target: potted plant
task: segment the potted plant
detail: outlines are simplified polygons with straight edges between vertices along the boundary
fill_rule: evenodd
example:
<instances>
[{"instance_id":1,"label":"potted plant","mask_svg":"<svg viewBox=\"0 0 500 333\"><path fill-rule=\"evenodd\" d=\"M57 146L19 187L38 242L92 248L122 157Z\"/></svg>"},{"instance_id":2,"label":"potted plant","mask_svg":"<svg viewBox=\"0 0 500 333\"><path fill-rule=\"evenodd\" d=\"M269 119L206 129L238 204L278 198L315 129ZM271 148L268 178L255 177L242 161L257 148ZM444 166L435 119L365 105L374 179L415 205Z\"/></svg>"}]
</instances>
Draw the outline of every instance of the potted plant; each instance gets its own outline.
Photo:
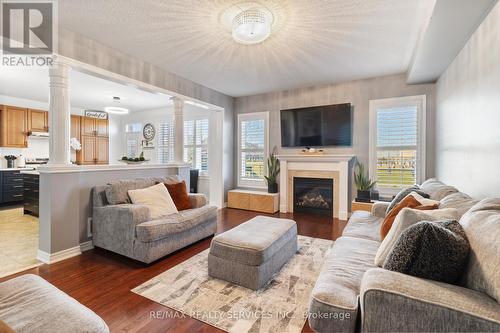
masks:
<instances>
[{"instance_id":1,"label":"potted plant","mask_svg":"<svg viewBox=\"0 0 500 333\"><path fill-rule=\"evenodd\" d=\"M376 182L370 179L367 171L365 171L364 164L357 162L355 167L354 178L355 183L357 190L357 196L356 201L363 202L370 202L370 193Z\"/></svg>"},{"instance_id":2,"label":"potted plant","mask_svg":"<svg viewBox=\"0 0 500 333\"><path fill-rule=\"evenodd\" d=\"M269 156L267 160L268 171L268 175L264 176L266 180L268 187L268 193L278 193L278 185L277 180L280 170L280 164L278 159L276 156L276 152L277 148L275 145L272 152Z\"/></svg>"}]
</instances>

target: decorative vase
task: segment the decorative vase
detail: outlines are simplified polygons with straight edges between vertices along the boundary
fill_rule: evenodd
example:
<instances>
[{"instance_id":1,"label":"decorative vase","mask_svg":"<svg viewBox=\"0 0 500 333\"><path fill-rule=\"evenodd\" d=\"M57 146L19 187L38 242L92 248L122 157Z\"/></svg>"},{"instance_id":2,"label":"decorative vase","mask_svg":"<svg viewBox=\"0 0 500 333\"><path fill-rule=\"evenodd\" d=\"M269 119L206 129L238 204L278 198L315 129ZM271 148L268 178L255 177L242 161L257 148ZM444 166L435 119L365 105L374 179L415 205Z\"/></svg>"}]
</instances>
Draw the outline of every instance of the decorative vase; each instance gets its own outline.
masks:
<instances>
[{"instance_id":1,"label":"decorative vase","mask_svg":"<svg viewBox=\"0 0 500 333\"><path fill-rule=\"evenodd\" d=\"M268 193L278 193L278 183L271 183L269 184L268 185Z\"/></svg>"},{"instance_id":2,"label":"decorative vase","mask_svg":"<svg viewBox=\"0 0 500 333\"><path fill-rule=\"evenodd\" d=\"M369 189L368 191L357 190L357 196L356 201L361 202L370 202L370 193Z\"/></svg>"}]
</instances>

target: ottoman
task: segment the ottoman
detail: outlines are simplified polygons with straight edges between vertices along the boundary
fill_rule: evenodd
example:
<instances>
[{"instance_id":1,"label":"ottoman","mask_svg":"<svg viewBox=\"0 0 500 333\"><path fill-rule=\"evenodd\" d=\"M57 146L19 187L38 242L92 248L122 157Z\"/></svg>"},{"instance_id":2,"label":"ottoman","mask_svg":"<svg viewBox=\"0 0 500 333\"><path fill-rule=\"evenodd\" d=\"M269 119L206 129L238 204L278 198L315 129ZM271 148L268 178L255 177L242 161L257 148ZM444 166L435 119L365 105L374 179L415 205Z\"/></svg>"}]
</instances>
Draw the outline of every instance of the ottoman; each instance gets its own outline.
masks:
<instances>
[{"instance_id":1,"label":"ottoman","mask_svg":"<svg viewBox=\"0 0 500 333\"><path fill-rule=\"evenodd\" d=\"M258 216L226 232L215 236L212 240L208 258L208 272L209 276L231 282L253 290L257 290L264 286L272 277L297 251L297 227L295 221L291 220L261 216Z\"/></svg>"}]
</instances>

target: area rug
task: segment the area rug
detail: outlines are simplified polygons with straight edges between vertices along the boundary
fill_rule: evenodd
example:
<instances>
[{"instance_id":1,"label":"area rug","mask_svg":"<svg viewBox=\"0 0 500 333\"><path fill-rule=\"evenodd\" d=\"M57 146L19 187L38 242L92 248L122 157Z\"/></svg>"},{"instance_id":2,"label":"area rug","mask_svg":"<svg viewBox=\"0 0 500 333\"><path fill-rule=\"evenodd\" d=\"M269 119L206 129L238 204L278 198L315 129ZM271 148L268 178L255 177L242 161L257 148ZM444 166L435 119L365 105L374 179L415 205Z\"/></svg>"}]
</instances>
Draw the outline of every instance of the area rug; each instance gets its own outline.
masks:
<instances>
[{"instance_id":1,"label":"area rug","mask_svg":"<svg viewBox=\"0 0 500 333\"><path fill-rule=\"evenodd\" d=\"M326 254L331 248L333 241L302 236L298 236L299 250L265 287L258 291L254 291L228 282L209 277L207 271L208 250L201 252L188 260L161 274L132 290L135 293L178 311L184 316L189 316L228 332L301 332L307 318L307 310L311 293L320 271ZM152 314L158 319L179 317L179 313L167 310L161 313Z\"/></svg>"}]
</instances>

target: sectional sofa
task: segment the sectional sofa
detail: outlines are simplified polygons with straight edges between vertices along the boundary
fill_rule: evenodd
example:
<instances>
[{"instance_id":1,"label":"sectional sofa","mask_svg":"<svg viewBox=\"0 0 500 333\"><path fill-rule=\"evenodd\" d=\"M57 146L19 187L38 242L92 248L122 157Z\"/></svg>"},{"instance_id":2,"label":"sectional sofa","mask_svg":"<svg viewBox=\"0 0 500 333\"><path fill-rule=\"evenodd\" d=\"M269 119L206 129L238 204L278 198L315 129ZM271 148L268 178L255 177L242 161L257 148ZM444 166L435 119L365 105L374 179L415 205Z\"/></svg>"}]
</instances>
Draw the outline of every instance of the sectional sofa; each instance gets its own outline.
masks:
<instances>
[{"instance_id":1,"label":"sectional sofa","mask_svg":"<svg viewBox=\"0 0 500 333\"><path fill-rule=\"evenodd\" d=\"M465 331L500 332L500 198L488 198L479 202L462 192L435 179L429 179L421 185L421 189L429 194L431 199L440 201L440 208L457 208L460 222L466 233L471 246L468 265L459 286L419 278L379 268L374 265L374 259L381 242L379 230L384 217L388 204L378 203L374 205L371 213L359 211L354 212L344 230L342 235L335 243L326 260L312 293L309 311L309 325L317 332L350 332L359 331L368 332Z\"/></svg>"}]
</instances>

